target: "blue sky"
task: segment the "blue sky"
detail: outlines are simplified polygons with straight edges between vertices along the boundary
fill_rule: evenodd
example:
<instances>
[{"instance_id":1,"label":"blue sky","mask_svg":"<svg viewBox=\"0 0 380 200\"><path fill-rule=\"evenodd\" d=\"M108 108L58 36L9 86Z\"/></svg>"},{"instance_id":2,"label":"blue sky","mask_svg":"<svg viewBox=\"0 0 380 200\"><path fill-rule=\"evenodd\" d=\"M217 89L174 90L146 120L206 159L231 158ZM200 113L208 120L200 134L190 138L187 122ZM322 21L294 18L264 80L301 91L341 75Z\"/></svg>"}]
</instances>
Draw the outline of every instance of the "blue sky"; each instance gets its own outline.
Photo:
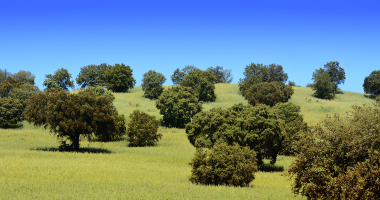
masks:
<instances>
[{"instance_id":1,"label":"blue sky","mask_svg":"<svg viewBox=\"0 0 380 200\"><path fill-rule=\"evenodd\" d=\"M68 0L46 1L42 0L28 1L14 0L0 2L0 47L1 69L6 69L13 73L23 70L29 71L36 75L36 84L41 89L46 74L51 74L59 68L67 68L74 80L82 67L92 64L109 63L107 64L123 63L131 66L137 87L141 85L142 75L151 69L164 74L167 79L164 85L172 85L170 77L176 68L181 69L187 65L194 65L201 69L218 66L232 70L233 83L237 83L243 76L244 67L252 62L267 64L275 63L282 65L290 80L301 86L311 83L312 73L330 61L338 61L347 74L345 84L338 86L343 90L363 93L362 85L365 77L375 70L380 70L380 1L328 1L324 0L312 1L298 0L278 1L274 0L264 1L224 1L190 0L176 1L169 0L153 1L146 0L132 1L122 1L110 0L106 1Z\"/></svg>"}]
</instances>

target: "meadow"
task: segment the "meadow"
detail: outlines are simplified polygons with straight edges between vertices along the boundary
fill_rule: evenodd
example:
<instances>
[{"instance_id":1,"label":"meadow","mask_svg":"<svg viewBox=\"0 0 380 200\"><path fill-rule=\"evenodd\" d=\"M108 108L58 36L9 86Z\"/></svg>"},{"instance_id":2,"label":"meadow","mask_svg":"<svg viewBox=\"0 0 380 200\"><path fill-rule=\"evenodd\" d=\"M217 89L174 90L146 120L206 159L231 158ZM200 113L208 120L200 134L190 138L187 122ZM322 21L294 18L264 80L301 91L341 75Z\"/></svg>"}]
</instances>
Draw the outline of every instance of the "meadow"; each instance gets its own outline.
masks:
<instances>
[{"instance_id":1,"label":"meadow","mask_svg":"<svg viewBox=\"0 0 380 200\"><path fill-rule=\"evenodd\" d=\"M249 187L206 186L192 184L188 179L191 173L191 161L196 149L189 143L184 129L160 127L159 131L163 136L155 147L140 147L136 148L128 147L128 141L122 141L106 143L81 141L81 147L90 153L57 152L59 144L56 137L41 127L35 127L25 122L23 128L15 129L0 129L0 199L306 199L295 195L291 191L291 181L285 176L286 170L294 158L286 156L279 156L276 164L278 168L283 167L285 171L269 172L258 171ZM358 105L375 102L362 94L344 91L333 100L323 100L312 97L313 92L310 88L300 87L293 87L295 91L291 101L300 106L306 122L311 125L315 125L329 113L338 113L344 115L350 110L352 105ZM128 122L129 116L135 109L141 110L155 116L159 119L163 118L155 107L155 101L144 98L141 87L137 87L126 93L115 93L116 99L114 103L120 113L126 115ZM213 107L227 108L236 103L248 104L246 100L238 93L238 84L216 84L216 92L217 98L215 102L203 103L204 111Z\"/></svg>"}]
</instances>

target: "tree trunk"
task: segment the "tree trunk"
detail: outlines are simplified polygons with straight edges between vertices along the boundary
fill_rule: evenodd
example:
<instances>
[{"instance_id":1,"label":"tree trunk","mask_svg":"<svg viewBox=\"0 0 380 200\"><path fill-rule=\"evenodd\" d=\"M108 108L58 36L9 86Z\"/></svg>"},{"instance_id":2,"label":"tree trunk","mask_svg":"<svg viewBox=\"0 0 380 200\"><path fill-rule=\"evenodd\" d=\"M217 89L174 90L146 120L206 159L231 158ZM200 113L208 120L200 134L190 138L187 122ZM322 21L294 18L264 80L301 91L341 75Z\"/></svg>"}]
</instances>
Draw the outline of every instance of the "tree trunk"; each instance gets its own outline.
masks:
<instances>
[{"instance_id":1,"label":"tree trunk","mask_svg":"<svg viewBox=\"0 0 380 200\"><path fill-rule=\"evenodd\" d=\"M79 133L78 135L74 136L72 143L75 150L75 151L79 152Z\"/></svg>"}]
</instances>

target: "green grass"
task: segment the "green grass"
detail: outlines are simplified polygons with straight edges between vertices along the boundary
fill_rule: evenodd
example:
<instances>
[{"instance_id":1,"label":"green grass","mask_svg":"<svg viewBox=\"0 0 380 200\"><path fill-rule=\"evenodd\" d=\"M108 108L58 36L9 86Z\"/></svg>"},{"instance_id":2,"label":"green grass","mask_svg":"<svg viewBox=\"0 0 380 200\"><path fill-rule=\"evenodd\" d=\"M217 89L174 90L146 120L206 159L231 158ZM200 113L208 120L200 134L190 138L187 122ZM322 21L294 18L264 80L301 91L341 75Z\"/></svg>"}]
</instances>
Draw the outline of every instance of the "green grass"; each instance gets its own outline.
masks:
<instances>
[{"instance_id":1,"label":"green grass","mask_svg":"<svg viewBox=\"0 0 380 200\"><path fill-rule=\"evenodd\" d=\"M276 172L257 172L253 181L249 187L204 186L192 184L188 179L191 172L191 160L195 151L194 147L189 143L184 129L180 129L160 127L159 132L164 136L155 147L134 148L128 147L126 141L106 143L82 141L80 146L92 153L83 153L61 152L56 151L59 144L55 136L42 128L36 127L24 122L23 128L15 129L0 129L0 199L298 199L303 197L294 197L290 189L291 182L283 175L282 168L287 169L292 161L291 157L279 156L275 167L265 166L266 171L272 170ZM311 124L315 124L328 113L333 112L344 113L349 110L351 105L374 102L361 94L349 92L339 95L337 99L330 101L321 100L313 98L311 88L294 87L295 93L291 101L300 105L306 121ZM159 118L163 118L155 107L155 101L143 98L141 87L137 87L126 93L119 93L115 94L116 99L114 103L121 114L128 116L136 109L144 111ZM226 108L241 102L247 104L246 100L238 94L237 84L217 84L216 89L217 98L215 102L204 104L204 110L217 106Z\"/></svg>"}]
</instances>

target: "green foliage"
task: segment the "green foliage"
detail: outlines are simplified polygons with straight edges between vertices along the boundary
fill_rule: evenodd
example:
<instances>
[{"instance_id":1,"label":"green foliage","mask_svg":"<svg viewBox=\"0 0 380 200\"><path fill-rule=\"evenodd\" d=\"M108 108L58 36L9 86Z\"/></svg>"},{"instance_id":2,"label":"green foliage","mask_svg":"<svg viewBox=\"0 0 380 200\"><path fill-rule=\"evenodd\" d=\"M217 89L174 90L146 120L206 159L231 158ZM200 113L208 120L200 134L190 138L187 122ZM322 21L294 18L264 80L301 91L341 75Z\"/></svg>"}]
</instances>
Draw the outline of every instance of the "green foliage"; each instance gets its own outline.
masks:
<instances>
[{"instance_id":1,"label":"green foliage","mask_svg":"<svg viewBox=\"0 0 380 200\"><path fill-rule=\"evenodd\" d=\"M193 66L188 65L186 66L181 70L178 68L176 69L171 77L173 84L178 85L179 85L179 82L181 82L185 76L189 74L189 72L193 71L194 70L199 70L199 69Z\"/></svg>"},{"instance_id":2,"label":"green foliage","mask_svg":"<svg viewBox=\"0 0 380 200\"><path fill-rule=\"evenodd\" d=\"M40 91L37 86L32 85L28 83L24 83L18 87L12 89L9 93L9 97L15 99L19 100L22 104L23 106L23 110L25 110L28 102L29 98L35 94L39 93Z\"/></svg>"},{"instance_id":3,"label":"green foliage","mask_svg":"<svg viewBox=\"0 0 380 200\"><path fill-rule=\"evenodd\" d=\"M363 87L366 94L379 95L380 93L380 70L374 70L376 71L372 71L370 75L367 77L365 77Z\"/></svg>"},{"instance_id":4,"label":"green foliage","mask_svg":"<svg viewBox=\"0 0 380 200\"><path fill-rule=\"evenodd\" d=\"M345 74L344 69L339 66L339 62L335 61L330 61L332 62L327 62L324 66L325 70L327 71L330 77L330 81L334 83L335 85L335 90L337 89L338 85L343 83L344 85L345 79Z\"/></svg>"},{"instance_id":5,"label":"green foliage","mask_svg":"<svg viewBox=\"0 0 380 200\"><path fill-rule=\"evenodd\" d=\"M123 64L116 64L110 69L106 71L105 76L105 84L106 88L113 91L114 92L128 92L128 90L133 88L136 82L132 75L133 70L127 64L127 66L122 63Z\"/></svg>"},{"instance_id":6,"label":"green foliage","mask_svg":"<svg viewBox=\"0 0 380 200\"><path fill-rule=\"evenodd\" d=\"M57 89L61 89L65 91L68 91L68 87L74 89L74 83L71 79L71 74L67 72L69 71L66 69L62 68L55 71L54 75L50 74L46 74L45 76L46 78L43 83L43 87L44 86L47 88L45 89L50 89L54 88Z\"/></svg>"},{"instance_id":7,"label":"green foliage","mask_svg":"<svg viewBox=\"0 0 380 200\"><path fill-rule=\"evenodd\" d=\"M34 79L35 81L35 74L34 76L31 72L22 70L17 73L11 75L12 77L12 78L20 80L23 83L27 83L31 85L34 85L35 84Z\"/></svg>"},{"instance_id":8,"label":"green foliage","mask_svg":"<svg viewBox=\"0 0 380 200\"><path fill-rule=\"evenodd\" d=\"M257 170L256 159L256 155L255 151L251 150L247 147L234 146L230 146L225 143L217 144L208 152L202 149L197 149L194 157L192 161L192 174L189 180L193 183L207 185L217 185L240 186L240 187L249 186L249 183L255 178L254 174Z\"/></svg>"},{"instance_id":9,"label":"green foliage","mask_svg":"<svg viewBox=\"0 0 380 200\"><path fill-rule=\"evenodd\" d=\"M216 78L213 72L209 71L205 71L199 70L196 69L189 72L189 74L185 76L181 82L179 82L180 85L184 87L190 87L195 91L193 92L197 93L200 101L213 101L216 99L215 90L215 82Z\"/></svg>"},{"instance_id":10,"label":"green foliage","mask_svg":"<svg viewBox=\"0 0 380 200\"><path fill-rule=\"evenodd\" d=\"M144 96L150 99L157 99L162 93L164 89L163 84L166 80L165 76L161 73L159 73L153 70L150 70L146 73L144 73L142 81L142 88L144 91Z\"/></svg>"},{"instance_id":11,"label":"green foliage","mask_svg":"<svg viewBox=\"0 0 380 200\"><path fill-rule=\"evenodd\" d=\"M296 86L296 83L293 81L289 81L288 84L290 86Z\"/></svg>"},{"instance_id":12,"label":"green foliage","mask_svg":"<svg viewBox=\"0 0 380 200\"><path fill-rule=\"evenodd\" d=\"M290 176L293 181L292 191L296 194L300 194L311 199L380 199L380 137L380 108L378 104L377 106L354 106L353 112L349 115L342 117L337 114L328 117L320 124L312 128L310 132L304 133L300 138L293 146L299 154L297 154L296 159L289 169Z\"/></svg>"},{"instance_id":13,"label":"green foliage","mask_svg":"<svg viewBox=\"0 0 380 200\"><path fill-rule=\"evenodd\" d=\"M315 71L313 74L313 76L312 80L314 80L314 82L312 85L312 89L315 90L314 96L318 98L325 99L333 99L335 95L336 91L336 86L334 82L331 82L331 80L328 71L325 70L321 68L320 69Z\"/></svg>"},{"instance_id":14,"label":"green foliage","mask_svg":"<svg viewBox=\"0 0 380 200\"><path fill-rule=\"evenodd\" d=\"M0 97L0 127L5 128L9 127L8 126L16 124L22 121L23 106L21 102L17 99L15 99L7 97Z\"/></svg>"},{"instance_id":15,"label":"green foliage","mask_svg":"<svg viewBox=\"0 0 380 200\"><path fill-rule=\"evenodd\" d=\"M125 119L124 115L118 116L117 109L112 106L112 103L108 97L99 97L90 90L86 90L80 91L76 94L72 94L61 90L51 89L41 93L39 93L31 97L28 102L27 110L25 116L27 121L39 126L44 125L44 129L49 128L51 132L57 135L57 137L63 139L62 148L67 148L66 144L66 140L70 140L72 145L68 146L79 152L79 142L82 137L86 137L90 139L95 136L96 137L103 141L108 141L120 137L125 134L125 126L121 124Z\"/></svg>"},{"instance_id":16,"label":"green foliage","mask_svg":"<svg viewBox=\"0 0 380 200\"><path fill-rule=\"evenodd\" d=\"M223 70L223 67L217 66L215 68L211 67L206 70L209 71L213 72L216 77L215 82L216 83L231 83L233 79L232 73L231 75L232 70Z\"/></svg>"},{"instance_id":17,"label":"green foliage","mask_svg":"<svg viewBox=\"0 0 380 200\"><path fill-rule=\"evenodd\" d=\"M17 88L19 88L22 84L20 80L12 78L13 77L7 77L0 85L0 97L8 97L10 92L14 89Z\"/></svg>"},{"instance_id":18,"label":"green foliage","mask_svg":"<svg viewBox=\"0 0 380 200\"><path fill-rule=\"evenodd\" d=\"M97 85L93 87L92 86L88 86L88 89L93 91L91 92L95 94L98 96L103 96L109 98L112 103L115 99L115 98L114 94L110 91L106 89L105 89L101 86L99 85Z\"/></svg>"},{"instance_id":19,"label":"green foliage","mask_svg":"<svg viewBox=\"0 0 380 200\"><path fill-rule=\"evenodd\" d=\"M294 153L292 149L291 148L292 142L298 140L298 136L297 133L301 132L305 132L309 130L309 129L306 122L304 122L303 116L300 114L301 112L300 106L297 105L291 102L288 102L284 103L280 102L273 106L272 109L275 115L280 119L284 120L285 124L285 138L282 144L283 144L283 148L282 153L286 155L292 154Z\"/></svg>"},{"instance_id":20,"label":"green foliage","mask_svg":"<svg viewBox=\"0 0 380 200\"><path fill-rule=\"evenodd\" d=\"M267 65L251 63L251 64L246 66L244 73L243 73L245 77L244 79L239 79L239 89L242 95L245 96L245 92L254 84L265 82L270 82L274 81L286 83L288 76L284 71L281 65L271 64L268 67Z\"/></svg>"},{"instance_id":21,"label":"green foliage","mask_svg":"<svg viewBox=\"0 0 380 200\"><path fill-rule=\"evenodd\" d=\"M158 131L159 125L159 121L153 116L148 115L144 112L140 112L139 110L136 110L129 116L131 120L128 124L127 132L129 144L129 146L139 147L146 146L154 146L156 142L160 140L162 136L162 134L157 133Z\"/></svg>"},{"instance_id":22,"label":"green foliage","mask_svg":"<svg viewBox=\"0 0 380 200\"><path fill-rule=\"evenodd\" d=\"M80 72L76 79L76 83L82 87L80 88L85 88L89 86L93 87L98 85L101 86L105 86L105 75L106 71L112 68L112 66L105 63L101 63L100 65L95 65L93 64L82 67Z\"/></svg>"},{"instance_id":23,"label":"green foliage","mask_svg":"<svg viewBox=\"0 0 380 200\"><path fill-rule=\"evenodd\" d=\"M2 81L4 81L9 77L12 75L9 71L8 73L6 69L4 71L0 69L0 84L4 82Z\"/></svg>"},{"instance_id":24,"label":"green foliage","mask_svg":"<svg viewBox=\"0 0 380 200\"><path fill-rule=\"evenodd\" d=\"M189 87L175 86L169 88L163 92L156 102L156 109L160 110L160 114L163 115L163 124L168 127L172 127L183 128L186 124L190 122L192 117L196 114L202 110L202 101L198 101L198 95Z\"/></svg>"},{"instance_id":25,"label":"green foliage","mask_svg":"<svg viewBox=\"0 0 380 200\"><path fill-rule=\"evenodd\" d=\"M194 116L192 121L186 125L186 131L189 140L192 145L197 148L205 147L206 148L210 148L216 144L224 142L230 145L248 146L257 153L257 161L259 166L263 164L263 158L271 158L271 164L275 164L278 153L282 150L282 142L284 139L285 129L283 120L277 119L276 115L272 113L270 107L262 104L255 106L245 106L240 103L227 109L213 108L207 111L203 111Z\"/></svg>"},{"instance_id":26,"label":"green foliage","mask_svg":"<svg viewBox=\"0 0 380 200\"><path fill-rule=\"evenodd\" d=\"M291 86L287 85L286 85L282 82L262 82L264 83L260 83L252 85L249 90L246 91L245 96L245 97L252 106L254 106L258 104L265 104L271 106L271 107L280 102L286 102L290 99L294 92L294 91Z\"/></svg>"}]
</instances>

